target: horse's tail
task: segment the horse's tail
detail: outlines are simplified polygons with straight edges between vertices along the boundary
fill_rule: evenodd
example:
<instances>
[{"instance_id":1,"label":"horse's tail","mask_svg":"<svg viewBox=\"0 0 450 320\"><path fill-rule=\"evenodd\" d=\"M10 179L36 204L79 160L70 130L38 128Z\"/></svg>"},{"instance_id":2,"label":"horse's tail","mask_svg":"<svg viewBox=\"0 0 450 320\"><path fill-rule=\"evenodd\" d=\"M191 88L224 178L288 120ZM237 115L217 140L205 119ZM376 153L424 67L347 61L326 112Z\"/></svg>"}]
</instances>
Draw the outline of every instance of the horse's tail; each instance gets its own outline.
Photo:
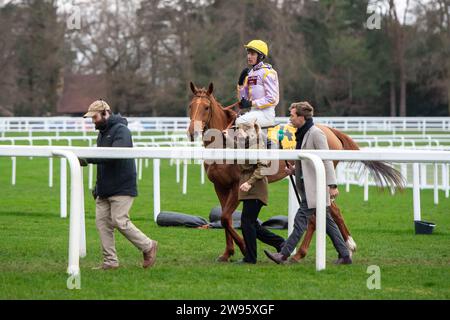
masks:
<instances>
[{"instance_id":1,"label":"horse's tail","mask_svg":"<svg viewBox=\"0 0 450 320\"><path fill-rule=\"evenodd\" d=\"M388 164L384 162L380 161L362 161L363 166L363 170L369 170L373 177L377 186L383 188L387 186L393 187L402 190L405 186L406 182L403 176L399 171ZM359 146L356 143L351 137L344 133L336 129L329 127L329 128L336 136L341 142L344 150L360 150Z\"/></svg>"}]
</instances>

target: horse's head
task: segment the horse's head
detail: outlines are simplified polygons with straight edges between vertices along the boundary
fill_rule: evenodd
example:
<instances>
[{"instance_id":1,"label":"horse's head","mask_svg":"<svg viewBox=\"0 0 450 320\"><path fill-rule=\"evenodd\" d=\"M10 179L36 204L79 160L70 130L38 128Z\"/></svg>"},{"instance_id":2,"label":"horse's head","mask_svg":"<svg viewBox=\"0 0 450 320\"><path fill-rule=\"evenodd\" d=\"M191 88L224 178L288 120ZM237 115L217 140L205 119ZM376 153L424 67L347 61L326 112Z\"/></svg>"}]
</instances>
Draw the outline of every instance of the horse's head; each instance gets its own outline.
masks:
<instances>
[{"instance_id":1,"label":"horse's head","mask_svg":"<svg viewBox=\"0 0 450 320\"><path fill-rule=\"evenodd\" d=\"M203 130L209 126L212 116L213 100L212 93L214 89L213 85L211 82L207 90L204 88L197 88L191 81L190 87L194 95L191 100L189 106L189 110L190 124L188 130L188 134L191 141L194 141L198 136L202 134Z\"/></svg>"}]
</instances>

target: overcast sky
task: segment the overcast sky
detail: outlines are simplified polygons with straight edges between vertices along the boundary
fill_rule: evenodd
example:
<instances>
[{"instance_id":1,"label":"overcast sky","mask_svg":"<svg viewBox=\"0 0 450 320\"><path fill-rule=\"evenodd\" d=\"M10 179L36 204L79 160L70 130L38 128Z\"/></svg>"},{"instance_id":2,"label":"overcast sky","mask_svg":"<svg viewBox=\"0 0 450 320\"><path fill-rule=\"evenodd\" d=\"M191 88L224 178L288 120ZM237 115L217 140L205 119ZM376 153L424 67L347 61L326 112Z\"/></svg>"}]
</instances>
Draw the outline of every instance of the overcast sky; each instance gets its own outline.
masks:
<instances>
[{"instance_id":1,"label":"overcast sky","mask_svg":"<svg viewBox=\"0 0 450 320\"><path fill-rule=\"evenodd\" d=\"M399 17L400 21L403 21L403 17L405 10L407 2L407 0L395 0L397 8L397 13ZM410 0L409 9L410 11L412 6L415 4L415 0Z\"/></svg>"},{"instance_id":2,"label":"overcast sky","mask_svg":"<svg viewBox=\"0 0 450 320\"><path fill-rule=\"evenodd\" d=\"M419 3L423 4L427 4L434 0L409 0L409 3L407 17L407 23L410 22L410 23L414 21L413 8ZM397 14L399 18L400 22L403 22L404 15L408 0L394 0L397 10ZM377 8L378 7L380 6L380 2L384 2L384 5L382 9L383 12L386 13L388 8L389 8L388 0L378 1L376 0L372 0L372 3L376 4Z\"/></svg>"}]
</instances>

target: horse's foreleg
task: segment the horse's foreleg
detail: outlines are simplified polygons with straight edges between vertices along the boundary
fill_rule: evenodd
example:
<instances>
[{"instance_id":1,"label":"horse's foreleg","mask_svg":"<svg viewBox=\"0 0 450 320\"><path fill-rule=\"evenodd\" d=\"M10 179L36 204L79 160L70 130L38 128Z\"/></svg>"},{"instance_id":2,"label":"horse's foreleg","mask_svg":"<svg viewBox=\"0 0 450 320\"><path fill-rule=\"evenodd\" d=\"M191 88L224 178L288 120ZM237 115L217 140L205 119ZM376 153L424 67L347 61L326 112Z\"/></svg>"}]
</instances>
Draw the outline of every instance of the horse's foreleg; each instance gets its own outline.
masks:
<instances>
[{"instance_id":1,"label":"horse's foreleg","mask_svg":"<svg viewBox=\"0 0 450 320\"><path fill-rule=\"evenodd\" d=\"M228 262L230 257L234 255L234 244L233 239L234 241L233 230L235 233L235 231L232 225L232 219L231 215L225 214L223 212L221 219L221 223L225 230L226 236L226 248L224 253L219 257L218 257L217 261L222 262ZM245 246L242 248L239 244L239 242L236 242L239 247L241 250L241 252L243 248L245 251Z\"/></svg>"},{"instance_id":2,"label":"horse's foreleg","mask_svg":"<svg viewBox=\"0 0 450 320\"><path fill-rule=\"evenodd\" d=\"M226 247L224 253L220 256L217 259L218 262L228 262L230 257L234 255L234 244L232 235L229 230L228 225L232 224L232 212L231 214L225 213L227 212L226 207L222 207L221 223L223 227L224 227L226 240Z\"/></svg>"},{"instance_id":3,"label":"horse's foreleg","mask_svg":"<svg viewBox=\"0 0 450 320\"><path fill-rule=\"evenodd\" d=\"M224 227L226 240L226 245L225 252L220 256L217 259L218 262L228 262L230 257L233 255L234 255L234 244L232 236L228 230L229 229ZM223 226L226 224L228 223L226 221L225 223L221 217L221 222Z\"/></svg>"},{"instance_id":4,"label":"horse's foreleg","mask_svg":"<svg viewBox=\"0 0 450 320\"><path fill-rule=\"evenodd\" d=\"M243 255L245 255L245 243L243 240L233 227L232 222L232 214L236 208L232 210L228 210L223 212L221 218L221 225L225 228L226 234L226 241L227 245L224 254L217 259L218 261L223 262L227 262L232 255L234 255L234 246L233 239L237 245L240 249Z\"/></svg>"},{"instance_id":5,"label":"horse's foreleg","mask_svg":"<svg viewBox=\"0 0 450 320\"><path fill-rule=\"evenodd\" d=\"M308 223L307 230L302 242L296 253L292 258L294 260L298 262L300 260L304 258L307 254L309 247L311 243L314 232L316 227L315 220L315 215L312 215L309 220Z\"/></svg>"},{"instance_id":6,"label":"horse's foreleg","mask_svg":"<svg viewBox=\"0 0 450 320\"><path fill-rule=\"evenodd\" d=\"M336 223L350 252L350 254L351 254L356 251L356 244L351 236L350 232L345 224L343 217L339 208L335 203L336 202L332 202L330 208L330 214L333 219Z\"/></svg>"},{"instance_id":7,"label":"horse's foreleg","mask_svg":"<svg viewBox=\"0 0 450 320\"><path fill-rule=\"evenodd\" d=\"M234 254L234 246L233 239L228 229L224 226L228 224L228 220L232 220L231 214L227 214L227 202L228 192L223 190L219 187L215 185L215 190L220 202L222 211L221 220L222 225L224 228L226 240L226 245L225 252L220 256L217 259L218 262L228 262L229 258Z\"/></svg>"},{"instance_id":8,"label":"horse's foreleg","mask_svg":"<svg viewBox=\"0 0 450 320\"><path fill-rule=\"evenodd\" d=\"M226 240L226 246L225 251L222 255L218 257L217 261L224 262L228 262L230 257L234 254L234 241L237 244L243 254L245 254L245 244L243 240L233 227L232 220L232 215L238 206L239 202L238 197L237 185L236 187L230 189L225 192L218 192L222 207L221 223L225 230Z\"/></svg>"},{"instance_id":9,"label":"horse's foreleg","mask_svg":"<svg viewBox=\"0 0 450 320\"><path fill-rule=\"evenodd\" d=\"M236 244L240 249L243 255L245 255L245 243L243 239L237 232L233 227L232 220L232 215L238 206L239 205L238 194L237 190L233 188L229 192L225 208L223 212L221 220L222 224ZM234 249L232 253L234 254Z\"/></svg>"}]
</instances>

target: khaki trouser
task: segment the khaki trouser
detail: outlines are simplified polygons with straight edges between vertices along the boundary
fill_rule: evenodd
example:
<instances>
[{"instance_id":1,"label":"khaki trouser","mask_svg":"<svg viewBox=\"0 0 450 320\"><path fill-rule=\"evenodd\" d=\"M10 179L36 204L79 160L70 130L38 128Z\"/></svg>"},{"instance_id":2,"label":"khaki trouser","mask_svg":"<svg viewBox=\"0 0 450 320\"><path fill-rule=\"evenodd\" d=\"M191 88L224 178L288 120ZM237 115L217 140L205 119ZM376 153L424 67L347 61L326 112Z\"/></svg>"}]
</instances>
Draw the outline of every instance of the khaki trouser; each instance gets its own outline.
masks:
<instances>
[{"instance_id":1,"label":"khaki trouser","mask_svg":"<svg viewBox=\"0 0 450 320\"><path fill-rule=\"evenodd\" d=\"M100 237L103 251L104 263L110 265L118 265L118 259L115 248L114 229L118 229L126 238L142 252L147 252L152 247L152 241L131 222L129 215L129 211L132 205L134 198L130 196L114 196L104 199L96 198L96 224Z\"/></svg>"}]
</instances>

